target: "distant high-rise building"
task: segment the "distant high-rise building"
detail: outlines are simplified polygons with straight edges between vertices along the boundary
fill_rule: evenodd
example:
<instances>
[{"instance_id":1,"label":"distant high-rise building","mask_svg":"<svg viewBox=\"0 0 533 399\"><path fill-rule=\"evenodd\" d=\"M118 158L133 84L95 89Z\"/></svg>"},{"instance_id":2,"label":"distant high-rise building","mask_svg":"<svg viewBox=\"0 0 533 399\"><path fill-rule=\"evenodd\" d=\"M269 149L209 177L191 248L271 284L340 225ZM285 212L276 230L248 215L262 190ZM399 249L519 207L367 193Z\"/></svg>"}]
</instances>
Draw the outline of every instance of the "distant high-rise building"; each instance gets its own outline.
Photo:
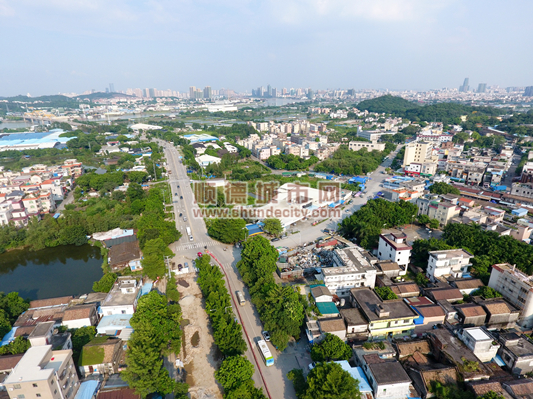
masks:
<instances>
[{"instance_id":1,"label":"distant high-rise building","mask_svg":"<svg viewBox=\"0 0 533 399\"><path fill-rule=\"evenodd\" d=\"M477 93L485 93L486 91L486 83L479 83L478 86Z\"/></svg>"},{"instance_id":2,"label":"distant high-rise building","mask_svg":"<svg viewBox=\"0 0 533 399\"><path fill-rule=\"evenodd\" d=\"M148 89L148 97L152 97L150 98L156 97L156 90L155 88L152 88Z\"/></svg>"},{"instance_id":3,"label":"distant high-rise building","mask_svg":"<svg viewBox=\"0 0 533 399\"><path fill-rule=\"evenodd\" d=\"M196 88L195 86L191 86L189 89L189 98L191 99L195 99Z\"/></svg>"},{"instance_id":4,"label":"distant high-rise building","mask_svg":"<svg viewBox=\"0 0 533 399\"><path fill-rule=\"evenodd\" d=\"M109 88L106 87L105 89L105 93L109 93Z\"/></svg>"},{"instance_id":5,"label":"distant high-rise building","mask_svg":"<svg viewBox=\"0 0 533 399\"><path fill-rule=\"evenodd\" d=\"M307 91L307 97L308 99L312 99L313 98L313 94L314 94L312 89L310 88L308 88Z\"/></svg>"},{"instance_id":6,"label":"distant high-rise building","mask_svg":"<svg viewBox=\"0 0 533 399\"><path fill-rule=\"evenodd\" d=\"M266 93L268 97L269 96L270 98L272 89L270 83L268 86L267 84L267 89Z\"/></svg>"},{"instance_id":7,"label":"distant high-rise building","mask_svg":"<svg viewBox=\"0 0 533 399\"><path fill-rule=\"evenodd\" d=\"M203 98L207 99L211 99L212 95L212 90L210 86L206 86L203 91Z\"/></svg>"},{"instance_id":8,"label":"distant high-rise building","mask_svg":"<svg viewBox=\"0 0 533 399\"><path fill-rule=\"evenodd\" d=\"M465 78L463 85L459 87L459 91L462 92L468 92L469 90L469 78Z\"/></svg>"},{"instance_id":9,"label":"distant high-rise building","mask_svg":"<svg viewBox=\"0 0 533 399\"><path fill-rule=\"evenodd\" d=\"M533 86L530 86L526 87L523 95L526 96L528 96L532 97L533 95Z\"/></svg>"},{"instance_id":10,"label":"distant high-rise building","mask_svg":"<svg viewBox=\"0 0 533 399\"><path fill-rule=\"evenodd\" d=\"M347 95L351 96L355 95L355 90L353 89L348 89L347 91Z\"/></svg>"},{"instance_id":11,"label":"distant high-rise building","mask_svg":"<svg viewBox=\"0 0 533 399\"><path fill-rule=\"evenodd\" d=\"M271 94L270 92L271 97L277 97L277 89L275 88L271 88Z\"/></svg>"},{"instance_id":12,"label":"distant high-rise building","mask_svg":"<svg viewBox=\"0 0 533 399\"><path fill-rule=\"evenodd\" d=\"M113 93L115 92L114 85L115 84L111 83L109 85L109 90L112 94Z\"/></svg>"}]
</instances>

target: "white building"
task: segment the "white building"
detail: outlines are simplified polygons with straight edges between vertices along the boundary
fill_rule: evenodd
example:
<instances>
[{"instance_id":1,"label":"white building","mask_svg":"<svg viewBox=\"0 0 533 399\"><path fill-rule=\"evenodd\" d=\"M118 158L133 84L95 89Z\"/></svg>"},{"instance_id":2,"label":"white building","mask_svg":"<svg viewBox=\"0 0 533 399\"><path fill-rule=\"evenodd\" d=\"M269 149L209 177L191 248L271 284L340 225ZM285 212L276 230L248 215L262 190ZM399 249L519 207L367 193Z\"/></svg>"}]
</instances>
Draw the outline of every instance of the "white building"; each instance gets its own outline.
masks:
<instances>
[{"instance_id":1,"label":"white building","mask_svg":"<svg viewBox=\"0 0 533 399\"><path fill-rule=\"evenodd\" d=\"M333 261L334 267L322 268L320 278L324 283L331 293L341 297L349 297L351 288L366 287L374 288L377 271L356 247L350 247L343 249L335 249L333 252Z\"/></svg>"},{"instance_id":2,"label":"white building","mask_svg":"<svg viewBox=\"0 0 533 399\"><path fill-rule=\"evenodd\" d=\"M200 165L204 167L205 167L213 163L217 164L220 163L221 159L220 158L208 155L202 155L200 156L195 158L196 162Z\"/></svg>"},{"instance_id":3,"label":"white building","mask_svg":"<svg viewBox=\"0 0 533 399\"><path fill-rule=\"evenodd\" d=\"M377 150L378 151L384 151L385 149L386 144L384 143L379 143L376 141L369 142L357 141L353 141L349 142L349 149L353 151L357 151L363 148L365 148L369 151Z\"/></svg>"},{"instance_id":4,"label":"white building","mask_svg":"<svg viewBox=\"0 0 533 399\"><path fill-rule=\"evenodd\" d=\"M113 287L100 306L100 314L104 316L126 314L134 314L138 300L141 295L141 283L134 278L126 276L119 276L117 279Z\"/></svg>"},{"instance_id":5,"label":"white building","mask_svg":"<svg viewBox=\"0 0 533 399\"><path fill-rule=\"evenodd\" d=\"M72 357L72 350L60 350L52 351L52 345L31 347L23 356L19 362L9 374L3 383L11 399L37 398L48 399L73 399L78 391L80 385Z\"/></svg>"},{"instance_id":6,"label":"white building","mask_svg":"<svg viewBox=\"0 0 533 399\"><path fill-rule=\"evenodd\" d=\"M456 278L462 278L464 273L468 273L468 269L471 265L470 261L474 256L465 250L463 249L449 249L451 250L429 251L428 265L426 273L427 277L434 283L438 277L445 276L452 276Z\"/></svg>"},{"instance_id":7,"label":"white building","mask_svg":"<svg viewBox=\"0 0 533 399\"><path fill-rule=\"evenodd\" d=\"M407 236L403 233L398 233L394 232L394 233L381 234L379 240L378 253L377 255L380 260L391 260L406 269L409 263L410 258L410 254L412 247L407 244L406 241Z\"/></svg>"},{"instance_id":8,"label":"white building","mask_svg":"<svg viewBox=\"0 0 533 399\"><path fill-rule=\"evenodd\" d=\"M502 294L505 299L521 310L521 312L518 324L525 328L533 328L533 277L529 276L518 270L513 266L509 264L497 264L492 266L491 274L488 286L496 290Z\"/></svg>"},{"instance_id":9,"label":"white building","mask_svg":"<svg viewBox=\"0 0 533 399\"><path fill-rule=\"evenodd\" d=\"M459 337L465 344L479 359L483 363L491 361L495 357L500 346L492 336L485 330L479 327L473 327L471 328L467 328L458 334Z\"/></svg>"}]
</instances>

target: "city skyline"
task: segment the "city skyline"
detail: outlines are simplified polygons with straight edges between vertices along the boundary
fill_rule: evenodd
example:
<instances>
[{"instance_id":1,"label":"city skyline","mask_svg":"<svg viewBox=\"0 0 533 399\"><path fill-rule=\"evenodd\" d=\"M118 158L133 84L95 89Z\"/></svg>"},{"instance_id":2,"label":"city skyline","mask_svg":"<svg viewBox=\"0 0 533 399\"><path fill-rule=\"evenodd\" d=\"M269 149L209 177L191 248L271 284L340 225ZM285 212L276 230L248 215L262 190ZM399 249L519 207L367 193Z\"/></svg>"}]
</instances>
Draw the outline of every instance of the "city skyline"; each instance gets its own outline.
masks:
<instances>
[{"instance_id":1,"label":"city skyline","mask_svg":"<svg viewBox=\"0 0 533 399\"><path fill-rule=\"evenodd\" d=\"M343 0L320 1L276 0L253 2L234 0L224 2L182 3L155 1L147 3L119 1L110 4L101 0L91 2L56 0L43 4L34 0L15 2L0 1L0 32L5 62L0 65L0 97L29 93L36 96L61 92L82 92L92 87L103 92L111 81L118 92L134 87L163 87L187 93L189 86L227 88L248 93L262 81L275 87L382 89L418 91L459 87L466 76L470 78L470 88L476 90L479 84L506 86L532 86L530 70L533 55L526 51L533 29L528 19L533 7L530 2L518 1L511 7L478 1L464 2L446 0L435 4L420 0L347 1Z\"/></svg>"}]
</instances>

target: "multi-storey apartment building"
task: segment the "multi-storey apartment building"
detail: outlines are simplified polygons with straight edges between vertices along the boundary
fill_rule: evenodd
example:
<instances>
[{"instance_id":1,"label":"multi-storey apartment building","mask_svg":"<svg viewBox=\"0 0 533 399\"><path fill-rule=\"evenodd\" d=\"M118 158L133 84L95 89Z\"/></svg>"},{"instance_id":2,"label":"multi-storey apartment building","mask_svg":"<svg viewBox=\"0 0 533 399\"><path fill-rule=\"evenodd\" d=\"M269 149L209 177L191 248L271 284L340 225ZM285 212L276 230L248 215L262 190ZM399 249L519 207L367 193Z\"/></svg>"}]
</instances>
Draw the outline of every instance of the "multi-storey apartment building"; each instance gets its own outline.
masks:
<instances>
[{"instance_id":1,"label":"multi-storey apartment building","mask_svg":"<svg viewBox=\"0 0 533 399\"><path fill-rule=\"evenodd\" d=\"M461 278L471 265L470 261L474 256L465 250L463 249L453 249L449 250L430 251L429 254L428 264L426 274L429 279L434 283L438 277L445 276L452 276L456 278Z\"/></svg>"},{"instance_id":2,"label":"multi-storey apartment building","mask_svg":"<svg viewBox=\"0 0 533 399\"><path fill-rule=\"evenodd\" d=\"M488 286L496 290L502 294L502 296L522 311L519 319L518 324L525 328L533 328L533 278L518 270L512 265L506 263L493 265Z\"/></svg>"},{"instance_id":3,"label":"multi-storey apartment building","mask_svg":"<svg viewBox=\"0 0 533 399\"><path fill-rule=\"evenodd\" d=\"M379 238L378 254L377 255L380 260L391 260L406 269L409 263L410 254L412 247L407 244L406 239L407 237L405 233L401 232L381 234Z\"/></svg>"},{"instance_id":4,"label":"multi-storey apartment building","mask_svg":"<svg viewBox=\"0 0 533 399\"><path fill-rule=\"evenodd\" d=\"M372 288L375 286L376 270L367 260L363 255L361 251L354 247L342 249L337 249L333 251L333 259L334 267L322 268L321 273L321 278L330 292L341 297L349 296L350 289L360 287L368 287Z\"/></svg>"},{"instance_id":5,"label":"multi-storey apartment building","mask_svg":"<svg viewBox=\"0 0 533 399\"><path fill-rule=\"evenodd\" d=\"M432 153L433 145L430 143L422 141L416 141L409 144L405 146L405 152L403 164L403 167L410 165L412 163L423 163L431 158Z\"/></svg>"},{"instance_id":6,"label":"multi-storey apartment building","mask_svg":"<svg viewBox=\"0 0 533 399\"><path fill-rule=\"evenodd\" d=\"M72 357L72 350L61 350L53 351L51 345L45 345L43 346L34 346L29 349L5 380L4 384L11 399L35 398L46 399L73 399L78 391L80 385L74 363Z\"/></svg>"}]
</instances>

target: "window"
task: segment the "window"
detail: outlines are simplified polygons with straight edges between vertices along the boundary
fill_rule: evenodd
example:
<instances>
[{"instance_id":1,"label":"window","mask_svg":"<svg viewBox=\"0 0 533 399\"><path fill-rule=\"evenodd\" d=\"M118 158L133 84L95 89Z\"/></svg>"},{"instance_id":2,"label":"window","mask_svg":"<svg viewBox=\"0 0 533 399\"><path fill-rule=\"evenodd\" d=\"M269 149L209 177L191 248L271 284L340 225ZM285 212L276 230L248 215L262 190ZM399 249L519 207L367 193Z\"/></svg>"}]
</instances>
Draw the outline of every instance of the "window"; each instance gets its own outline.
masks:
<instances>
[{"instance_id":1,"label":"window","mask_svg":"<svg viewBox=\"0 0 533 399\"><path fill-rule=\"evenodd\" d=\"M34 383L31 385L35 388L39 386L35 383Z\"/></svg>"},{"instance_id":2,"label":"window","mask_svg":"<svg viewBox=\"0 0 533 399\"><path fill-rule=\"evenodd\" d=\"M21 389L21 385L19 384L14 384L13 387L15 389Z\"/></svg>"},{"instance_id":3,"label":"window","mask_svg":"<svg viewBox=\"0 0 533 399\"><path fill-rule=\"evenodd\" d=\"M42 394L38 393L37 392L36 397L41 397L41 395Z\"/></svg>"},{"instance_id":4,"label":"window","mask_svg":"<svg viewBox=\"0 0 533 399\"><path fill-rule=\"evenodd\" d=\"M126 314L126 311L124 310L121 311L122 314Z\"/></svg>"},{"instance_id":5,"label":"window","mask_svg":"<svg viewBox=\"0 0 533 399\"><path fill-rule=\"evenodd\" d=\"M18 397L16 398L21 399L25 399L25 395L24 394L20 394L16 396Z\"/></svg>"}]
</instances>

